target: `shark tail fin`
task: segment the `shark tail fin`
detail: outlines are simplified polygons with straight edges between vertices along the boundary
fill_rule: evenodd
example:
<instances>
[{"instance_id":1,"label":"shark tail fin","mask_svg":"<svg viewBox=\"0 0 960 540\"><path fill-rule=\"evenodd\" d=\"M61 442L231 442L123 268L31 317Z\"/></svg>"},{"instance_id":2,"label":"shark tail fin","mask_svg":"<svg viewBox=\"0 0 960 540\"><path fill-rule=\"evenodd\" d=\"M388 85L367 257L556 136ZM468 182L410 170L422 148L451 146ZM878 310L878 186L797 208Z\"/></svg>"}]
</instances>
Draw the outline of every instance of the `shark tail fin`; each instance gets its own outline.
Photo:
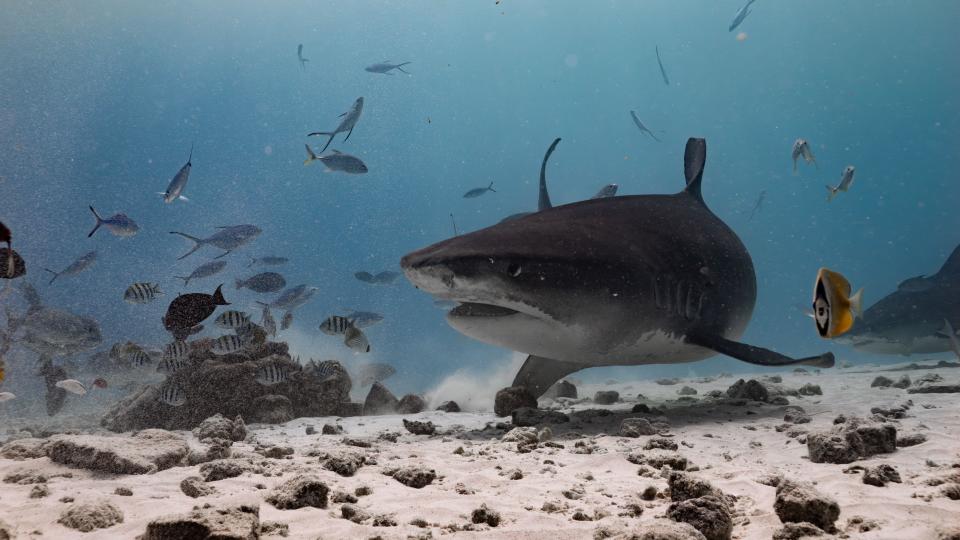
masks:
<instances>
[{"instance_id":1,"label":"shark tail fin","mask_svg":"<svg viewBox=\"0 0 960 540\"><path fill-rule=\"evenodd\" d=\"M705 165L706 155L706 143L705 139L699 138L690 138L687 142L684 157L684 164L686 184L685 191L695 197L701 202L703 202L701 191L701 187L702 177Z\"/></svg>"},{"instance_id":2,"label":"shark tail fin","mask_svg":"<svg viewBox=\"0 0 960 540\"><path fill-rule=\"evenodd\" d=\"M99 228L102 225L103 221L101 217L91 205L89 208L93 214L96 220L96 223L94 227L88 234L88 238L93 236L93 235Z\"/></svg>"},{"instance_id":3,"label":"shark tail fin","mask_svg":"<svg viewBox=\"0 0 960 540\"><path fill-rule=\"evenodd\" d=\"M849 298L851 312L853 313L855 318L862 318L863 314L862 299L863 290L862 288Z\"/></svg>"},{"instance_id":4,"label":"shark tail fin","mask_svg":"<svg viewBox=\"0 0 960 540\"><path fill-rule=\"evenodd\" d=\"M195 244L188 252L178 258L178 260L182 260L196 251L201 247L203 242L199 239L193 236L181 232L171 231L170 230L170 234L175 234L183 237L191 241Z\"/></svg>"}]
</instances>

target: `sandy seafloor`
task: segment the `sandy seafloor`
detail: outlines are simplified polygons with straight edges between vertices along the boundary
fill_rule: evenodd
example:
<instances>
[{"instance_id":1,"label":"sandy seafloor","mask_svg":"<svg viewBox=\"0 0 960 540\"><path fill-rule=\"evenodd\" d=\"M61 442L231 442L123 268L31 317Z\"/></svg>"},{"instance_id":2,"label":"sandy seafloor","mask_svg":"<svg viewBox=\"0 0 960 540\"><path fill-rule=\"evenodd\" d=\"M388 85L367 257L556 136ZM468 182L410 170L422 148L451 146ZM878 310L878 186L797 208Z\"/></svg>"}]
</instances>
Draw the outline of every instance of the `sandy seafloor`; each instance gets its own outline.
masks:
<instances>
[{"instance_id":1,"label":"sandy seafloor","mask_svg":"<svg viewBox=\"0 0 960 540\"><path fill-rule=\"evenodd\" d=\"M735 496L733 539L766 540L782 525L774 511L775 489L756 481L772 473L815 483L817 488L840 503L841 513L837 526L841 537L872 539L933 539L943 527L960 526L960 501L947 499L930 480L960 473L960 407L957 394L909 394L903 389L869 387L877 372L858 372L862 366L847 370L833 369L818 374L782 373L784 388L797 388L810 381L820 386L824 395L788 398L812 416L812 422L797 427L813 431L828 430L837 414L869 416L871 407L890 407L913 401L906 418L894 421L899 434L922 433L928 437L924 443L856 462L864 466L887 462L898 470L903 480L880 488L862 483L860 474L843 473L847 465L810 463L807 447L774 428L783 422L784 407L751 402L746 405L677 402L677 390L686 383L702 395L711 390L726 390L736 378L721 378L705 383L691 378L671 387L644 380L579 387L580 397L592 397L597 390L618 390L622 401L603 407L587 399L564 404L541 399L541 408L559 408L569 413L579 410L605 408L618 414L553 426L553 440L565 448L542 447L527 453L517 453L515 444L498 440L506 432L491 425L510 418L495 418L492 413L448 413L433 411L414 415L341 418L302 418L277 426L250 425L247 440L233 444L233 456L252 454L255 443L293 446L293 459L272 460L282 475L253 474L212 482L218 494L192 499L180 492L181 479L197 475L199 466L175 467L148 475L115 476L62 466L45 457L20 461L0 459L0 478L25 469L48 475L49 496L30 499L31 485L0 484L0 514L20 538L135 538L152 519L207 503L218 508L242 504L259 505L260 520L288 523L290 538L404 538L432 533L433 537L525 539L591 538L600 527L616 532L630 532L640 523L664 516L670 498L642 501L638 494L650 484L662 491L668 486L664 478L638 476L639 466L626 460L627 453L641 450L648 437L628 438L617 436L621 420L628 416L639 392L647 404L666 409L659 419L668 423L679 452L700 470L692 474ZM325 509L278 510L262 500L272 487L304 471L320 477L333 491L368 486L373 494L359 498L357 506L372 514L391 514L398 526L376 527L341 519L341 504L332 503ZM65 496L81 501L108 500L123 512L124 523L85 534L56 523L67 504L59 501ZM361 467L351 478L323 469L309 451L364 451L378 463ZM439 478L421 490L408 487L381 473L385 467L422 464L435 470ZM500 526L472 525L473 531L462 530L481 503L502 514ZM343 445L343 437L374 438L384 431L401 433L397 443L377 440L369 450ZM417 436L405 431L401 418L430 420L438 426L437 436ZM939 373L950 385L960 383L960 369L931 370L882 373L894 380L905 372L914 379L926 373ZM640 517L621 516L627 503L639 502L645 509ZM341 424L345 435L320 435L323 423ZM878 525L865 533L849 521L857 515ZM573 453L577 440L595 443L593 454ZM562 492L582 485L584 497L570 501ZM571 519L576 510L601 518L592 522ZM545 502L553 502L564 510L550 513L542 510ZM133 496L114 495L115 488L130 487ZM504 472L520 469L523 479L512 480ZM430 524L425 529L409 524L418 517ZM306 435L307 425L316 427L318 434ZM73 478L55 477L68 470Z\"/></svg>"}]
</instances>

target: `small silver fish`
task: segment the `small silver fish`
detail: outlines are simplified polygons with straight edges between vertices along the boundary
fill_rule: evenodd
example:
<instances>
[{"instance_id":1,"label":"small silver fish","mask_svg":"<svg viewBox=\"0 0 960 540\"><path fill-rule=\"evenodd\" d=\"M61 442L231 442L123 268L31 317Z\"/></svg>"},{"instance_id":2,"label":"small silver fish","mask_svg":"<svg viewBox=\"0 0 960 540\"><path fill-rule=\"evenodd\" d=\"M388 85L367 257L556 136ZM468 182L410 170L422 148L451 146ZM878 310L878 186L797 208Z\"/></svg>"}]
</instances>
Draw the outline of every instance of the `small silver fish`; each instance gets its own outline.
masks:
<instances>
[{"instance_id":1,"label":"small silver fish","mask_svg":"<svg viewBox=\"0 0 960 540\"><path fill-rule=\"evenodd\" d=\"M158 400L170 406L177 407L184 405L186 402L186 397L182 387L174 383L167 383L159 390Z\"/></svg>"},{"instance_id":2,"label":"small silver fish","mask_svg":"<svg viewBox=\"0 0 960 540\"><path fill-rule=\"evenodd\" d=\"M145 304L155 300L158 296L163 294L160 288L159 284L142 282L138 282L129 286L124 293L124 300L129 303L134 304Z\"/></svg>"},{"instance_id":3,"label":"small silver fish","mask_svg":"<svg viewBox=\"0 0 960 540\"><path fill-rule=\"evenodd\" d=\"M235 285L237 289L246 288L259 293L266 293L277 292L287 285L285 279L282 275L275 272L263 272L246 279L235 279Z\"/></svg>"},{"instance_id":4,"label":"small silver fish","mask_svg":"<svg viewBox=\"0 0 960 540\"><path fill-rule=\"evenodd\" d=\"M363 161L356 157L339 151L334 149L331 154L323 156L316 156L309 146L305 144L308 156L303 165L308 165L315 161L320 161L326 168L326 172L344 172L350 174L364 174L368 172L368 168Z\"/></svg>"},{"instance_id":5,"label":"small silver fish","mask_svg":"<svg viewBox=\"0 0 960 540\"><path fill-rule=\"evenodd\" d=\"M216 355L223 355L235 353L245 348L249 341L249 337L243 337L236 335L225 335L215 339L211 348L211 352Z\"/></svg>"},{"instance_id":6,"label":"small silver fish","mask_svg":"<svg viewBox=\"0 0 960 540\"><path fill-rule=\"evenodd\" d=\"M384 316L378 313L372 312L354 310L347 315L350 323L358 328L363 329L378 323L384 320Z\"/></svg>"},{"instance_id":7,"label":"small silver fish","mask_svg":"<svg viewBox=\"0 0 960 540\"><path fill-rule=\"evenodd\" d=\"M463 195L463 198L475 198L483 195L488 192L492 192L497 193L492 187L494 182L490 182L490 184L486 187L481 187L472 189L467 192Z\"/></svg>"},{"instance_id":8,"label":"small silver fish","mask_svg":"<svg viewBox=\"0 0 960 540\"><path fill-rule=\"evenodd\" d=\"M369 342L363 332L354 326L350 326L344 333L344 344L351 349L357 352L364 353L369 353L371 349Z\"/></svg>"},{"instance_id":9,"label":"small silver fish","mask_svg":"<svg viewBox=\"0 0 960 540\"><path fill-rule=\"evenodd\" d=\"M365 71L373 73L392 75L394 74L388 72L395 69L404 73L411 74L401 68L411 63L412 62L404 62L397 64L393 64L388 60L365 67Z\"/></svg>"},{"instance_id":10,"label":"small silver fish","mask_svg":"<svg viewBox=\"0 0 960 540\"><path fill-rule=\"evenodd\" d=\"M169 184L167 189L163 194L164 202L169 204L178 199L189 201L186 197L182 195L187 183L192 166L192 158L193 144L191 148L187 163L178 171Z\"/></svg>"},{"instance_id":11,"label":"small silver fish","mask_svg":"<svg viewBox=\"0 0 960 540\"><path fill-rule=\"evenodd\" d=\"M268 335L275 337L277 333L277 326L276 322L271 313L269 306L264 306L262 313L261 324Z\"/></svg>"},{"instance_id":12,"label":"small silver fish","mask_svg":"<svg viewBox=\"0 0 960 540\"><path fill-rule=\"evenodd\" d=\"M271 256L267 256L259 258L251 258L251 262L248 266L248 268L258 264L271 266L284 264L288 262L288 258L283 257Z\"/></svg>"},{"instance_id":13,"label":"small silver fish","mask_svg":"<svg viewBox=\"0 0 960 540\"><path fill-rule=\"evenodd\" d=\"M257 383L266 386L270 386L285 382L287 381L291 373L291 369L290 365L284 362L272 361L274 362L268 362L258 367L255 379Z\"/></svg>"},{"instance_id":14,"label":"small silver fish","mask_svg":"<svg viewBox=\"0 0 960 540\"><path fill-rule=\"evenodd\" d=\"M130 237L135 235L139 230L138 225L130 218L126 214L118 213L106 219L102 218L92 206L88 206L96 220L95 226L88 235L88 238L93 236L94 233L102 226L106 227L113 235L120 237Z\"/></svg>"},{"instance_id":15,"label":"small silver fish","mask_svg":"<svg viewBox=\"0 0 960 540\"><path fill-rule=\"evenodd\" d=\"M292 324L294 317L292 311L287 311L283 316L281 320L281 324L280 329L283 330L287 330Z\"/></svg>"},{"instance_id":16,"label":"small silver fish","mask_svg":"<svg viewBox=\"0 0 960 540\"><path fill-rule=\"evenodd\" d=\"M831 201L840 192L847 192L852 184L855 172L855 166L849 165L843 170L840 182L836 187L826 186L828 192L827 202Z\"/></svg>"},{"instance_id":17,"label":"small silver fish","mask_svg":"<svg viewBox=\"0 0 960 540\"><path fill-rule=\"evenodd\" d=\"M201 265L191 272L189 276L185 277L179 276L174 276L178 279L184 280L184 286L187 286L191 280L207 277L217 274L225 268L228 263L225 261L212 261Z\"/></svg>"},{"instance_id":18,"label":"small silver fish","mask_svg":"<svg viewBox=\"0 0 960 540\"><path fill-rule=\"evenodd\" d=\"M799 159L802 158L808 164L813 163L817 169L818 166L809 144L805 139L798 138L795 142L792 148L793 172L797 174L797 164Z\"/></svg>"},{"instance_id":19,"label":"small silver fish","mask_svg":"<svg viewBox=\"0 0 960 540\"><path fill-rule=\"evenodd\" d=\"M215 325L220 328L225 329L236 329L242 326L250 319L250 315L244 312L233 310L228 310L220 314L215 320Z\"/></svg>"},{"instance_id":20,"label":"small silver fish","mask_svg":"<svg viewBox=\"0 0 960 540\"><path fill-rule=\"evenodd\" d=\"M87 393L87 392L83 384L78 381L74 379L64 379L66 380L61 380L55 383L55 387L61 388L66 391L77 395L83 395Z\"/></svg>"},{"instance_id":21,"label":"small silver fish","mask_svg":"<svg viewBox=\"0 0 960 540\"><path fill-rule=\"evenodd\" d=\"M347 132L344 142L348 140L353 130L361 115L364 103L364 97L359 97L347 112L339 115L342 119L340 123L333 132L312 132L307 134L310 136L325 135L329 137L325 145L321 151L322 154L327 148L338 133Z\"/></svg>"},{"instance_id":22,"label":"small silver fish","mask_svg":"<svg viewBox=\"0 0 960 540\"><path fill-rule=\"evenodd\" d=\"M591 199L595 199L613 197L615 196L618 190L618 184L607 184L600 189Z\"/></svg>"},{"instance_id":23,"label":"small silver fish","mask_svg":"<svg viewBox=\"0 0 960 540\"><path fill-rule=\"evenodd\" d=\"M348 328L352 327L352 322L346 317L334 315L327 318L320 325L320 330L327 335L337 335L344 334Z\"/></svg>"},{"instance_id":24,"label":"small silver fish","mask_svg":"<svg viewBox=\"0 0 960 540\"><path fill-rule=\"evenodd\" d=\"M97 259L97 251L91 251L76 260L63 270L59 272L55 272L45 268L45 270L55 276L48 282L51 284L58 278L61 276L70 276L78 274L90 267Z\"/></svg>"}]
</instances>

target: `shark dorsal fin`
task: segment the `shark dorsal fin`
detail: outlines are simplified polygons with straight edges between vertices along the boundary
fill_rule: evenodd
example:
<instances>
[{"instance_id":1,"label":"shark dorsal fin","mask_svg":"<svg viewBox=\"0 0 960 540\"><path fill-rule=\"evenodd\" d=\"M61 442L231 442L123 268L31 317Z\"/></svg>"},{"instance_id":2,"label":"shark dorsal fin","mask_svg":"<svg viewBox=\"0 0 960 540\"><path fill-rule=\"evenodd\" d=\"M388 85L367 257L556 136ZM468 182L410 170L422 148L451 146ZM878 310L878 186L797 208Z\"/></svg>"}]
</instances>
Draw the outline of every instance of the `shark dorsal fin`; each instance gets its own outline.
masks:
<instances>
[{"instance_id":1,"label":"shark dorsal fin","mask_svg":"<svg viewBox=\"0 0 960 540\"><path fill-rule=\"evenodd\" d=\"M556 138L552 143L546 152L543 159L540 172L538 207L538 211L542 211L553 207L547 189L545 171L548 160L558 144L561 140L560 138Z\"/></svg>"},{"instance_id":2,"label":"shark dorsal fin","mask_svg":"<svg viewBox=\"0 0 960 540\"><path fill-rule=\"evenodd\" d=\"M935 277L960 276L960 245L957 245L952 252Z\"/></svg>"},{"instance_id":3,"label":"shark dorsal fin","mask_svg":"<svg viewBox=\"0 0 960 540\"><path fill-rule=\"evenodd\" d=\"M685 192L689 193L702 203L701 184L706 156L706 143L705 139L699 138L690 138L687 142L685 150L684 161L686 184Z\"/></svg>"}]
</instances>

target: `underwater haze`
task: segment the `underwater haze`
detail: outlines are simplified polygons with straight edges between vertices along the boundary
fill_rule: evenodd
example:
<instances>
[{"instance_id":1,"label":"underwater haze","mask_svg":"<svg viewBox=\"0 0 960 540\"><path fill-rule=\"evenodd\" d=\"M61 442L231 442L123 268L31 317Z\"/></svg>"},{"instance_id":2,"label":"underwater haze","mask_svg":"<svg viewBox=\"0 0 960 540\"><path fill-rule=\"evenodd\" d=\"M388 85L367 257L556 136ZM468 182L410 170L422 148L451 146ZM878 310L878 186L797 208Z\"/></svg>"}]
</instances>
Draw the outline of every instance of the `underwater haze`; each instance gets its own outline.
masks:
<instances>
[{"instance_id":1,"label":"underwater haze","mask_svg":"<svg viewBox=\"0 0 960 540\"><path fill-rule=\"evenodd\" d=\"M472 340L446 325L445 311L401 276L390 285L364 283L355 272L400 271L400 257L453 235L493 225L510 214L537 210L538 172L545 148L562 138L546 170L554 206L591 198L603 184L619 184L619 195L675 193L684 188L683 147L689 137L704 137L709 145L702 194L709 208L737 233L751 254L757 276L757 303L743 340L799 357L833 351L838 362L901 362L902 358L857 352L850 346L821 339L805 311L820 266L841 272L871 305L909 277L934 274L960 242L955 157L960 146L959 3L827 0L805 2L756 1L742 24L727 30L742 1L471 1L470 2L9 2L0 18L0 218L13 232L12 246L27 262L27 275L1 295L5 309L22 313L26 306L17 284L31 282L44 302L96 320L102 329L102 343L72 358L76 365L95 352L127 340L162 350L171 337L160 320L178 293L212 293L220 283L231 309L246 311L259 323L261 307L277 296L236 288L234 279L274 270L292 285L318 287L315 296L294 311L292 327L277 334L302 359L338 359L348 370L372 361L396 368L388 386L397 393L427 393L458 374L467 386L486 387L495 373L507 373L492 392L509 382L519 358L513 351ZM207 246L178 261L193 246L171 230L206 239L222 226L254 224L263 232L222 259L228 264L220 274L184 283L178 279L223 251ZM597 368L576 375L591 380L643 378L756 369L721 355L693 364ZM364 175L325 171L323 162L305 166L305 143L319 156L327 137L307 134L333 130L358 97L364 97L362 114L347 140L336 134L330 148L359 158L369 170ZM342 337L323 334L318 325L329 316L370 310L384 321L368 327L369 354L349 348ZM3 389L18 394L18 401L42 401L43 389L35 374L36 355L13 344ZM88 238L95 221L89 206L105 217L124 212L140 226L133 237L119 237L103 227ZM192 150L192 169L183 194L190 200L165 204L162 195ZM123 302L124 291L136 281L160 284L163 295L146 305ZM59 271L95 249L99 257L89 269L51 283L43 268ZM817 166L801 161L794 175L791 148L798 137L808 140ZM828 202L825 185L836 186L848 165L856 166L856 182ZM363 69L384 61L411 62L387 75ZM279 266L248 266L252 257L279 256L290 260ZM632 110L659 141L640 131L629 115ZM211 317L199 337L218 337ZM465 199L464 193L492 184L493 190Z\"/></svg>"}]
</instances>

